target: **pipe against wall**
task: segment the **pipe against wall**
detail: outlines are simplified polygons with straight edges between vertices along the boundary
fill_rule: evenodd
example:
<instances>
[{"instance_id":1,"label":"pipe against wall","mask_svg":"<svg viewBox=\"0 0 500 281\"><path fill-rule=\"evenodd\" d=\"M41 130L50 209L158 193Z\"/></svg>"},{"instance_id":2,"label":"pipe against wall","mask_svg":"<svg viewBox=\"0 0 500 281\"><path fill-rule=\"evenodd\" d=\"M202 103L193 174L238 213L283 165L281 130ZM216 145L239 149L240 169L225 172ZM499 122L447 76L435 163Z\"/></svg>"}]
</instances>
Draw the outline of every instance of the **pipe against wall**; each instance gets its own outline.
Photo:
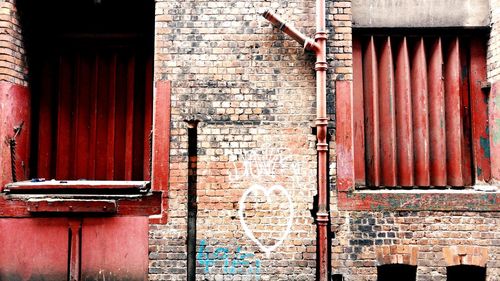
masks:
<instances>
[{"instance_id":1,"label":"pipe against wall","mask_svg":"<svg viewBox=\"0 0 500 281\"><path fill-rule=\"evenodd\" d=\"M316 61L315 65L316 75L316 89L317 105L316 114L317 142L318 168L318 181L317 185L318 193L318 211L316 215L316 219L318 227L317 233L318 241L318 264L319 266L318 281L327 281L329 273L328 238L329 212L328 214L327 198L328 194L327 190L328 174L327 170L328 164L328 153L327 132L328 120L326 108L326 73L327 69L326 54L326 43L327 37L325 21L325 0L316 0L316 32L314 41L303 34L292 26L288 25L276 15L269 11L264 12L263 16L275 26L301 44L307 50L314 51L316 55Z\"/></svg>"},{"instance_id":2,"label":"pipe against wall","mask_svg":"<svg viewBox=\"0 0 500 281\"><path fill-rule=\"evenodd\" d=\"M196 281L196 238L197 232L196 228L197 216L197 157L198 159L197 150L197 129L198 121L188 121L188 196L188 202L187 207L188 211L187 226L187 281Z\"/></svg>"}]
</instances>

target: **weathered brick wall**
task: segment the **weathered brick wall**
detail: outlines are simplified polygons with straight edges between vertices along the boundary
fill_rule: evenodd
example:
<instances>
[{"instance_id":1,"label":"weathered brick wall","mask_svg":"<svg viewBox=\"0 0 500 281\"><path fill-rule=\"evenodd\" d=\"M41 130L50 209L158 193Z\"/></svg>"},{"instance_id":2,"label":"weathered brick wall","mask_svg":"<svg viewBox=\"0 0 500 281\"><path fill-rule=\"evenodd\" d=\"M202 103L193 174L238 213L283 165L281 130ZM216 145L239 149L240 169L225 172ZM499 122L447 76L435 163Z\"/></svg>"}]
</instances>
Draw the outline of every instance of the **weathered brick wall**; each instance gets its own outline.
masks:
<instances>
[{"instance_id":1,"label":"weathered brick wall","mask_svg":"<svg viewBox=\"0 0 500 281\"><path fill-rule=\"evenodd\" d=\"M169 223L165 225L152 225L150 235L150 280L186 280L186 236L188 159L187 154L188 141L186 120L198 120L198 145L197 186L198 206L197 229L197 280L314 280L316 269L316 229L311 212L316 191L316 162L315 139L310 124L315 118L315 93L314 56L273 27L259 14L269 7L310 36L314 34L315 1L181 1L163 0L156 3L156 79L172 80L172 134L169 200Z\"/></svg>"},{"instance_id":2,"label":"weathered brick wall","mask_svg":"<svg viewBox=\"0 0 500 281\"><path fill-rule=\"evenodd\" d=\"M500 81L500 0L490 0L491 16L491 29L490 38L488 44L488 55L487 59L488 69L488 80L493 83L499 81Z\"/></svg>"},{"instance_id":3,"label":"weathered brick wall","mask_svg":"<svg viewBox=\"0 0 500 281\"><path fill-rule=\"evenodd\" d=\"M342 80L352 80L352 18L351 1L334 1L327 17L331 20L333 26L332 45L328 54L333 54L334 64L333 75L329 78L335 81Z\"/></svg>"},{"instance_id":4,"label":"weathered brick wall","mask_svg":"<svg viewBox=\"0 0 500 281\"><path fill-rule=\"evenodd\" d=\"M486 270L487 280L491 281L500 279L500 246L498 226L500 219L500 213L460 212L431 212L427 211L415 212L343 212L335 213L332 222L336 237L333 241L332 252L332 263L333 273L342 274L346 280L376 280L377 266L382 263L377 257L377 251L387 246L392 246L403 250L413 248L418 250L416 262L417 268L417 280L446 280L446 267L448 266L446 252L450 247L459 246L470 246L477 254L483 250L487 252ZM464 259L464 264L474 265L468 262ZM412 263L403 259L407 265Z\"/></svg>"},{"instance_id":5,"label":"weathered brick wall","mask_svg":"<svg viewBox=\"0 0 500 281\"><path fill-rule=\"evenodd\" d=\"M436 212L426 211L402 212L396 211L374 212L339 211L336 204L335 183L335 169L331 169L331 182L332 192L331 209L332 231L335 235L332 241L332 274L342 274L344 280L360 281L365 280L377 280L377 266L386 263L400 263L417 265L417 281L446 280L446 267L454 264L449 262L454 259L453 253L463 250L463 264L487 266L487 281L500 280L500 243L498 226L500 222L500 214L493 212ZM349 16L351 12L350 1L334 2L334 14L329 16L336 31L333 35L334 42L330 54L334 54L336 67L333 74L334 80L352 80L351 20ZM492 28L488 53L488 78L493 82L500 79L500 1L491 0L492 14ZM343 163L334 163L335 166ZM331 160L335 159L333 154Z\"/></svg>"},{"instance_id":6,"label":"weathered brick wall","mask_svg":"<svg viewBox=\"0 0 500 281\"><path fill-rule=\"evenodd\" d=\"M26 76L27 72L24 49L22 39L20 24L15 2L15 0L1 0L0 3L0 80L6 81L20 85L27 85L27 80Z\"/></svg>"},{"instance_id":7,"label":"weathered brick wall","mask_svg":"<svg viewBox=\"0 0 500 281\"><path fill-rule=\"evenodd\" d=\"M155 80L172 80L172 135L169 198L169 224L150 226L150 280L186 280L186 247L188 180L188 137L186 120L200 120L198 131L197 195L198 199L197 237L197 280L314 280L316 268L316 231L311 211L316 190L316 166L315 137L311 132L310 123L314 120L315 104L314 57L265 21L258 13L270 7L307 34L314 34L314 1L179 1L163 0L156 3L156 43ZM470 245L465 251L486 253L488 281L499 279L498 213L450 212L346 212L337 210L335 191L335 143L332 139L330 158L332 227L335 237L332 241L332 273L342 274L346 280L376 280L377 266L382 261L410 261L418 266L418 280L445 280L448 256L453 246ZM329 64L328 107L334 130L334 89L336 80L352 80L352 52L351 1L327 1L327 25L329 34L328 57ZM489 78L497 77L493 70L496 32L494 30L489 51ZM273 188L268 195L259 188ZM379 256L387 251L388 256Z\"/></svg>"}]
</instances>

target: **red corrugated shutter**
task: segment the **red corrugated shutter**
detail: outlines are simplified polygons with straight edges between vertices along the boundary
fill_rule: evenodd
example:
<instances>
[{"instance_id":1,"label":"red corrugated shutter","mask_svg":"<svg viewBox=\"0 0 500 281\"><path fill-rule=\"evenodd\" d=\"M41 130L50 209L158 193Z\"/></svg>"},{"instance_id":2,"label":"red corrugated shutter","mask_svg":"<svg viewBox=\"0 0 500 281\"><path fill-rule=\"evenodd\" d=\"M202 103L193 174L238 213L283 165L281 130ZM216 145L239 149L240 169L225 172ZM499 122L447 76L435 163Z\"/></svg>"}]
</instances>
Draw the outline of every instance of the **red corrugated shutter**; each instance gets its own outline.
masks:
<instances>
[{"instance_id":1,"label":"red corrugated shutter","mask_svg":"<svg viewBox=\"0 0 500 281\"><path fill-rule=\"evenodd\" d=\"M355 179L358 186L383 186L387 187L408 186L468 186L474 184L474 179L489 181L489 155L483 155L485 151L481 136L487 135L487 121L485 115L487 101L481 90L481 83L485 78L485 65L484 42L481 38L463 39L458 37L430 36L355 36L353 42L354 98L354 107L356 111L354 122Z\"/></svg>"},{"instance_id":2,"label":"red corrugated shutter","mask_svg":"<svg viewBox=\"0 0 500 281\"><path fill-rule=\"evenodd\" d=\"M139 55L135 51L126 49L110 50L70 50L57 55L48 55L40 61L40 70L34 83L35 107L33 116L38 116L34 123L38 130L34 140L34 168L36 177L63 179L130 180L138 180L149 179L149 140L152 123L152 62L150 58Z\"/></svg>"}]
</instances>

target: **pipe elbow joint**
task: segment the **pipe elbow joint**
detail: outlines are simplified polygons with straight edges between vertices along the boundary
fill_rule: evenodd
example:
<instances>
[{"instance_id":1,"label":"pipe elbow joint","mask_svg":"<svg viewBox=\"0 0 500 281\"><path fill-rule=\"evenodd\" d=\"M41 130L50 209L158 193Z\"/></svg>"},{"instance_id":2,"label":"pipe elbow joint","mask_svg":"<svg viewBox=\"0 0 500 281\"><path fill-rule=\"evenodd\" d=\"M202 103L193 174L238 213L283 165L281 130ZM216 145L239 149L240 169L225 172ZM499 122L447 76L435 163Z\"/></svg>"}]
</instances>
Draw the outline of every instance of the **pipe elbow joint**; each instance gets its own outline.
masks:
<instances>
[{"instance_id":1,"label":"pipe elbow joint","mask_svg":"<svg viewBox=\"0 0 500 281\"><path fill-rule=\"evenodd\" d=\"M307 50L312 51L316 54L317 54L321 52L321 48L320 48L319 44L318 44L311 39L309 39L309 38L305 40L304 45L304 49Z\"/></svg>"}]
</instances>

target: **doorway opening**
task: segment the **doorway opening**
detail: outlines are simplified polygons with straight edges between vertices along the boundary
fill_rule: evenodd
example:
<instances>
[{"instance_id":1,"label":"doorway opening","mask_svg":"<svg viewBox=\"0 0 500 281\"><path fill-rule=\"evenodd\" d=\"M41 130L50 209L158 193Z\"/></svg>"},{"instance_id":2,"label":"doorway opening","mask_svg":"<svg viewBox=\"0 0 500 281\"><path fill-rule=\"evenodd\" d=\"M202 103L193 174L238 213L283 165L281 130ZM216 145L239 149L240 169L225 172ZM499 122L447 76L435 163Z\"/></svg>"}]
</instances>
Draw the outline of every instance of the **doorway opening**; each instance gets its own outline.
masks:
<instances>
[{"instance_id":1,"label":"doorway opening","mask_svg":"<svg viewBox=\"0 0 500 281\"><path fill-rule=\"evenodd\" d=\"M417 266L408 265L404 264L386 264L388 265L377 266L377 281L397 281L401 280L410 281L415 281L416 279Z\"/></svg>"},{"instance_id":2,"label":"doorway opening","mask_svg":"<svg viewBox=\"0 0 500 281\"><path fill-rule=\"evenodd\" d=\"M486 279L486 268L484 267L468 265L458 265L456 266L451 266L447 267L447 281L460 281L464 280L485 281Z\"/></svg>"}]
</instances>

